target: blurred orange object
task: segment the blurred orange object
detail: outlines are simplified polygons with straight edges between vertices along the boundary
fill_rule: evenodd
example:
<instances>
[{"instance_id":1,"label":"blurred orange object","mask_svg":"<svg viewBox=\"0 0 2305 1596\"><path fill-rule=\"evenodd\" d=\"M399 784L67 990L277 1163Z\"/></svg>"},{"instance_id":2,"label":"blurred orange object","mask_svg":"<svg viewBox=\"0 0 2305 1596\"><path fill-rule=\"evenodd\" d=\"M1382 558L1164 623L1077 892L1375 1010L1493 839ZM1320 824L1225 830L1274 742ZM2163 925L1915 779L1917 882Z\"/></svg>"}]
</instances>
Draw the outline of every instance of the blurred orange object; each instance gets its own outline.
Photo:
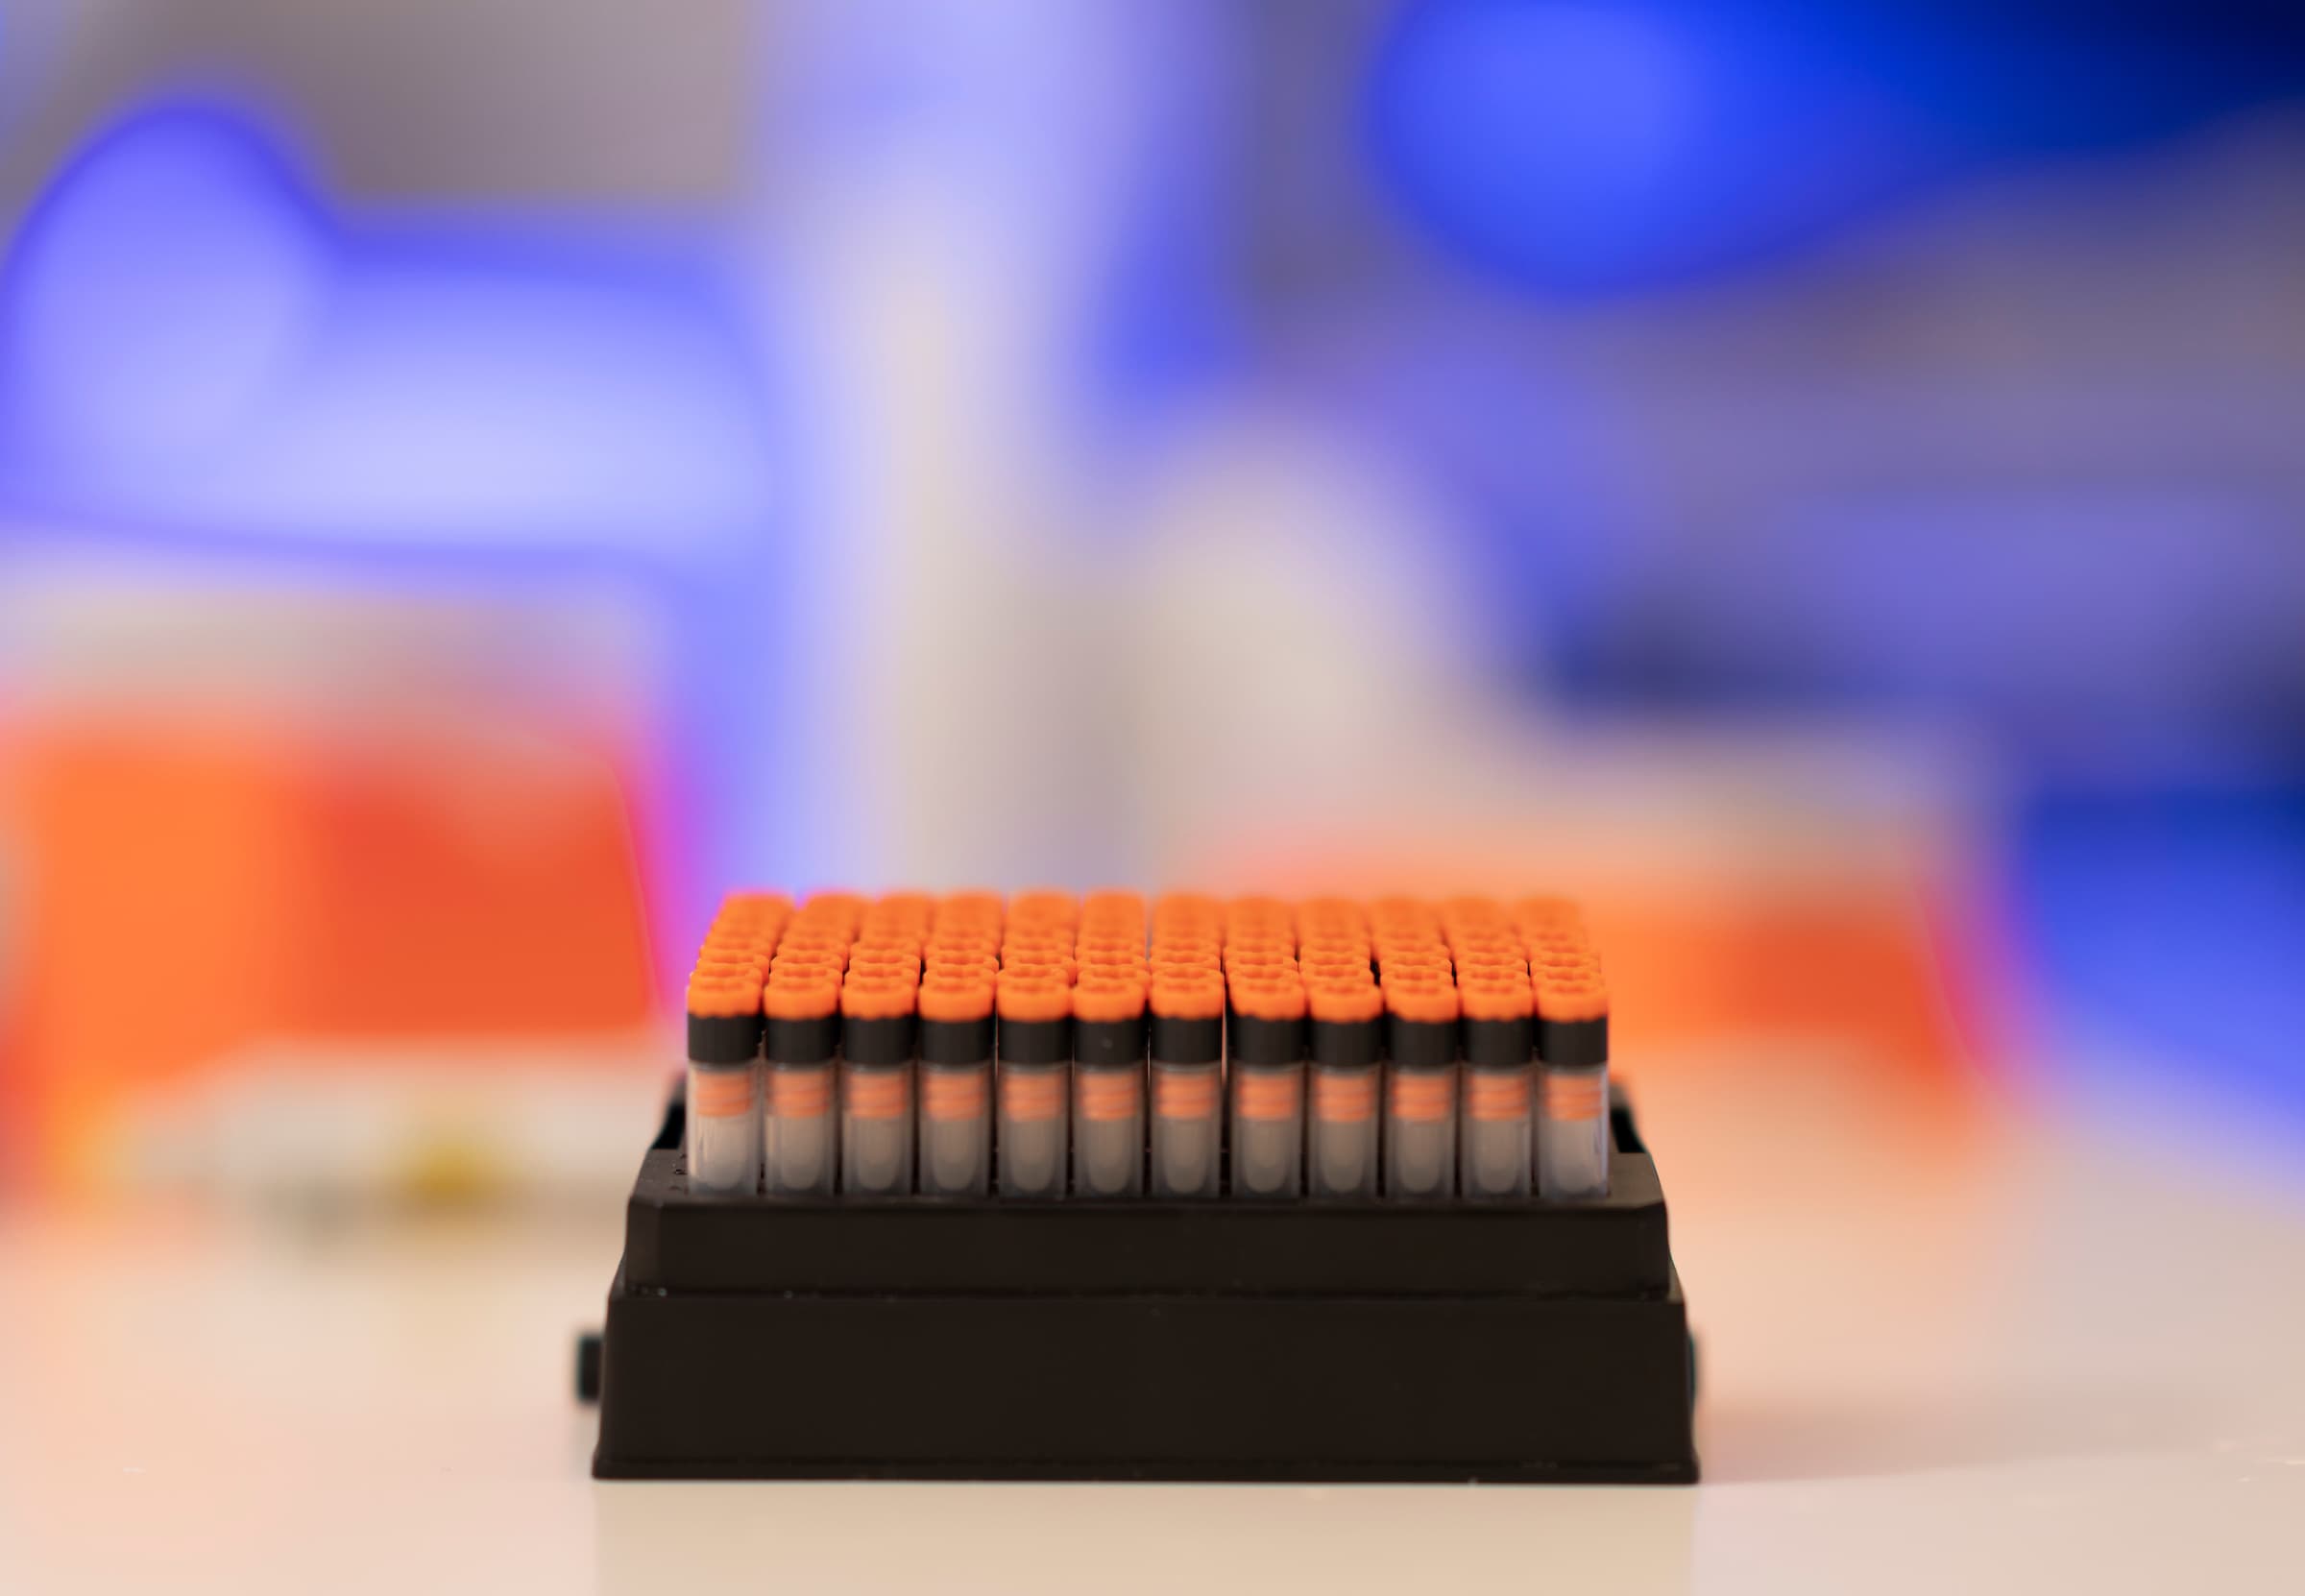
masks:
<instances>
[{"instance_id":1,"label":"blurred orange object","mask_svg":"<svg viewBox=\"0 0 2305 1596\"><path fill-rule=\"evenodd\" d=\"M175 1087L265 1039L313 1042L312 1068L330 1067L330 1043L639 1031L652 1012L643 909L623 796L612 757L483 726L421 720L331 732L307 717L109 710L0 725L0 820L24 859L5 917L11 972L0 1002L0 1173L80 1189L109 1174L111 1134L129 1103Z\"/></svg>"},{"instance_id":2,"label":"blurred orange object","mask_svg":"<svg viewBox=\"0 0 2305 1596\"><path fill-rule=\"evenodd\" d=\"M1470 883L1516 881L1580 900L1611 987L1613 1064L1635 1084L1707 1067L1708 1059L1795 1053L1825 1063L1833 1076L1898 1096L1904 1103L1964 1118L1977 1100L1979 1060L2000 1051L2005 994L1990 988L1990 950L1958 959L1946 954L1985 934L1963 892L1959 852L1915 836L1874 837L1857 846L1819 844L1815 857L1760 846L1695 848L1589 813L1547 841L1468 826L1444 848L1323 839L1318 847L1248 844L1216 863L1287 892L1346 883L1370 893L1406 889L1438 896ZM1257 860L1286 859L1277 874Z\"/></svg>"}]
</instances>

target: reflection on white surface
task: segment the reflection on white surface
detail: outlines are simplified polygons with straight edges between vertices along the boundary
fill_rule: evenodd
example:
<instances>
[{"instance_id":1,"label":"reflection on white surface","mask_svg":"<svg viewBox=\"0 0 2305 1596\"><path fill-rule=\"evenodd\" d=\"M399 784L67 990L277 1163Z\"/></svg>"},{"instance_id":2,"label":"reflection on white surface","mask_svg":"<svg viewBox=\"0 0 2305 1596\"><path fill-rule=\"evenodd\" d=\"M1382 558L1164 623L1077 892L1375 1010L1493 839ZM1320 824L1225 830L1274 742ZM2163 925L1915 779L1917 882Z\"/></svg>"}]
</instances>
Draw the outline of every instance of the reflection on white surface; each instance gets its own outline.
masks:
<instances>
[{"instance_id":1,"label":"reflection on white surface","mask_svg":"<svg viewBox=\"0 0 2305 1596\"><path fill-rule=\"evenodd\" d=\"M772 1573L768 1587L803 1591L930 1589L958 1596L986 1592L1381 1591L1565 1589L1670 1591L1688 1589L1696 1498L1690 1491L1446 1487L1310 1487L628 1483L599 1487L595 1505L600 1591L617 1596L685 1588L692 1580L728 1587Z\"/></svg>"}]
</instances>

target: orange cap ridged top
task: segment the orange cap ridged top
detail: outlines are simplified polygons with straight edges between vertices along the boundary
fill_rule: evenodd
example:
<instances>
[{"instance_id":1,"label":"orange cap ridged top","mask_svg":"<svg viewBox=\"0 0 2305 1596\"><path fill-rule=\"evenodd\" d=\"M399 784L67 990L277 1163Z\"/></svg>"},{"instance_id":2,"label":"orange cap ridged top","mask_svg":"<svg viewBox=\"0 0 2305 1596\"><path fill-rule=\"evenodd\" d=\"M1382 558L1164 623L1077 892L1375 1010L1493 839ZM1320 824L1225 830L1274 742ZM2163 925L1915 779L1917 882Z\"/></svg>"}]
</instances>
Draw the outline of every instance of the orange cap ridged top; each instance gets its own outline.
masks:
<instances>
[{"instance_id":1,"label":"orange cap ridged top","mask_svg":"<svg viewBox=\"0 0 2305 1596\"><path fill-rule=\"evenodd\" d=\"M780 944L770 960L769 971L805 968L827 968L837 974L847 964L849 952L847 945L797 943L789 938Z\"/></svg>"},{"instance_id":2,"label":"orange cap ridged top","mask_svg":"<svg viewBox=\"0 0 2305 1596\"><path fill-rule=\"evenodd\" d=\"M795 913L795 921L813 924L843 926L852 933L861 921L867 906L865 900L858 894L835 890L812 894L800 904Z\"/></svg>"},{"instance_id":3,"label":"orange cap ridged top","mask_svg":"<svg viewBox=\"0 0 2305 1596\"><path fill-rule=\"evenodd\" d=\"M1525 945L1520 937L1507 930L1474 929L1452 931L1446 940L1452 951L1461 954L1478 951L1496 951L1521 954Z\"/></svg>"},{"instance_id":4,"label":"orange cap ridged top","mask_svg":"<svg viewBox=\"0 0 2305 1596\"><path fill-rule=\"evenodd\" d=\"M1303 1018L1306 1011L1306 991L1300 979L1289 978L1230 982L1228 994L1232 1007L1240 1014L1262 1020L1286 1021Z\"/></svg>"},{"instance_id":5,"label":"orange cap ridged top","mask_svg":"<svg viewBox=\"0 0 2305 1596\"><path fill-rule=\"evenodd\" d=\"M1078 967L1072 960L1040 955L1012 961L1004 959L999 972L1000 979L1022 984L1048 983L1070 986L1077 977Z\"/></svg>"},{"instance_id":6,"label":"orange cap ridged top","mask_svg":"<svg viewBox=\"0 0 2305 1596\"><path fill-rule=\"evenodd\" d=\"M729 892L721 901L717 917L765 919L788 916L792 912L792 903L787 894L768 891L740 891Z\"/></svg>"},{"instance_id":7,"label":"orange cap ridged top","mask_svg":"<svg viewBox=\"0 0 2305 1596\"><path fill-rule=\"evenodd\" d=\"M1044 1023L1064 1020L1073 1013L1073 988L1064 980L1037 975L1023 975L1004 970L996 985L997 1011L1003 1021L1021 1023Z\"/></svg>"},{"instance_id":8,"label":"orange cap ridged top","mask_svg":"<svg viewBox=\"0 0 2305 1596\"><path fill-rule=\"evenodd\" d=\"M756 941L778 934L789 921L789 914L769 914L733 913L723 908L713 920L707 930L705 940L738 940Z\"/></svg>"},{"instance_id":9,"label":"orange cap ridged top","mask_svg":"<svg viewBox=\"0 0 2305 1596\"><path fill-rule=\"evenodd\" d=\"M1498 959L1476 955L1458 961L1455 967L1459 984L1468 984L1477 980L1527 984L1530 978L1530 967L1519 958Z\"/></svg>"},{"instance_id":10,"label":"orange cap ridged top","mask_svg":"<svg viewBox=\"0 0 2305 1596\"><path fill-rule=\"evenodd\" d=\"M691 976L686 988L686 1010L690 1014L701 1017L739 1017L761 1012L763 987L759 980L701 971Z\"/></svg>"},{"instance_id":11,"label":"orange cap ridged top","mask_svg":"<svg viewBox=\"0 0 2305 1596\"><path fill-rule=\"evenodd\" d=\"M1445 982L1453 979L1453 965L1444 956L1428 958L1395 955L1381 960L1382 979L1388 982L1410 979L1423 979Z\"/></svg>"},{"instance_id":12,"label":"orange cap ridged top","mask_svg":"<svg viewBox=\"0 0 2305 1596\"><path fill-rule=\"evenodd\" d=\"M1384 1007L1382 993L1373 982L1365 980L1357 983L1339 981L1308 982L1306 988L1307 1010L1313 1020L1331 1024L1369 1022L1380 1017Z\"/></svg>"},{"instance_id":13,"label":"orange cap ridged top","mask_svg":"<svg viewBox=\"0 0 2305 1596\"><path fill-rule=\"evenodd\" d=\"M781 1020L807 1020L823 1018L839 1010L841 985L837 976L813 974L784 981L772 978L764 993L764 1007L768 1017Z\"/></svg>"},{"instance_id":14,"label":"orange cap ridged top","mask_svg":"<svg viewBox=\"0 0 2305 1596\"><path fill-rule=\"evenodd\" d=\"M892 1019L915 1013L919 987L911 980L869 977L860 978L852 975L840 988L840 1010L845 1017L860 1019Z\"/></svg>"},{"instance_id":15,"label":"orange cap ridged top","mask_svg":"<svg viewBox=\"0 0 2305 1596\"><path fill-rule=\"evenodd\" d=\"M1144 951L1146 944L1142 936L1123 929L1099 929L1084 925L1074 940L1077 948L1082 951L1096 950L1140 954Z\"/></svg>"},{"instance_id":16,"label":"orange cap ridged top","mask_svg":"<svg viewBox=\"0 0 2305 1596\"><path fill-rule=\"evenodd\" d=\"M1453 985L1386 980L1381 989L1386 1008L1402 1019L1416 1022L1444 1024L1455 1021L1459 1014L1459 993Z\"/></svg>"},{"instance_id":17,"label":"orange cap ridged top","mask_svg":"<svg viewBox=\"0 0 2305 1596\"><path fill-rule=\"evenodd\" d=\"M1222 953L1223 945L1221 937L1214 932L1155 931L1151 937L1150 946L1154 953L1164 952L1214 958Z\"/></svg>"},{"instance_id":18,"label":"orange cap ridged top","mask_svg":"<svg viewBox=\"0 0 2305 1596\"><path fill-rule=\"evenodd\" d=\"M1078 985L1072 992L1073 1012L1080 1021L1095 1023L1122 1022L1134 1019L1146 1012L1147 983L1132 979L1116 979L1107 978Z\"/></svg>"},{"instance_id":19,"label":"orange cap ridged top","mask_svg":"<svg viewBox=\"0 0 2305 1596\"><path fill-rule=\"evenodd\" d=\"M1459 1001L1464 1017L1468 1020L1506 1021L1528 1018L1533 1012L1531 988L1526 979L1518 980L1492 979L1459 982Z\"/></svg>"},{"instance_id":20,"label":"orange cap ridged top","mask_svg":"<svg viewBox=\"0 0 2305 1596\"><path fill-rule=\"evenodd\" d=\"M1294 951L1270 947L1239 947L1227 946L1222 959L1222 966L1228 973L1234 971L1297 970L1298 966Z\"/></svg>"},{"instance_id":21,"label":"orange cap ridged top","mask_svg":"<svg viewBox=\"0 0 2305 1596\"><path fill-rule=\"evenodd\" d=\"M687 990L689 1011L702 1019L764 1012L779 1019L882 1018L915 1013L934 1020L1127 1021L1151 1009L1170 1018L1215 1019L1227 1008L1260 1019L1367 1023L1388 1010L1405 1021L1598 1020L1608 1016L1607 983L1576 904L1563 898L1313 898L1297 905L1254 894L1226 901L1190 892L1147 898L1128 889L1100 890L1081 898L1048 889L1020 893L1007 905L993 892L892 892L872 901L848 892L816 893L799 904L770 891L729 894L705 934Z\"/></svg>"},{"instance_id":22,"label":"orange cap ridged top","mask_svg":"<svg viewBox=\"0 0 2305 1596\"><path fill-rule=\"evenodd\" d=\"M995 1003L995 982L987 978L941 979L932 974L919 987L918 1011L923 1020L950 1023L982 1020L993 1014Z\"/></svg>"},{"instance_id":23,"label":"orange cap ridged top","mask_svg":"<svg viewBox=\"0 0 2305 1596\"><path fill-rule=\"evenodd\" d=\"M1607 985L1596 961L1576 973L1541 971L1534 977L1535 1012L1543 1019L1561 1021L1581 1021L1604 1019L1609 1011Z\"/></svg>"},{"instance_id":24,"label":"orange cap ridged top","mask_svg":"<svg viewBox=\"0 0 2305 1596\"><path fill-rule=\"evenodd\" d=\"M1058 889L1032 889L1016 895L1010 901L1007 917L1010 923L1054 923L1071 926L1079 920L1080 905L1072 895Z\"/></svg>"},{"instance_id":25,"label":"orange cap ridged top","mask_svg":"<svg viewBox=\"0 0 2305 1596\"><path fill-rule=\"evenodd\" d=\"M796 921L779 941L776 951L779 955L813 951L844 955L853 942L852 936L826 928L804 925Z\"/></svg>"},{"instance_id":26,"label":"orange cap ridged top","mask_svg":"<svg viewBox=\"0 0 2305 1596\"><path fill-rule=\"evenodd\" d=\"M1225 982L1214 972L1154 969L1149 999L1153 1013L1179 1019L1212 1019L1223 1015L1225 1000Z\"/></svg>"},{"instance_id":27,"label":"orange cap ridged top","mask_svg":"<svg viewBox=\"0 0 2305 1596\"><path fill-rule=\"evenodd\" d=\"M763 949L743 950L708 945L699 954L696 963L697 969L712 968L733 970L751 970L764 973L771 961L771 955Z\"/></svg>"}]
</instances>

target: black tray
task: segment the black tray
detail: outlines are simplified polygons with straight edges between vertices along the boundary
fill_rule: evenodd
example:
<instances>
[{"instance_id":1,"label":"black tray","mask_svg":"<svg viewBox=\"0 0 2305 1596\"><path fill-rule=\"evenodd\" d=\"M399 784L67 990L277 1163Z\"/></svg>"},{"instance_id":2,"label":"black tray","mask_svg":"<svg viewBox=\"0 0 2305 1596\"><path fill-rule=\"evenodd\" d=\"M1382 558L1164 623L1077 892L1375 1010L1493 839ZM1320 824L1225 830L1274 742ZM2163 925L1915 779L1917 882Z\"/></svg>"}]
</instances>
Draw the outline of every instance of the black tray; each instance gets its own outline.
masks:
<instances>
[{"instance_id":1,"label":"black tray","mask_svg":"<svg viewBox=\"0 0 2305 1596\"><path fill-rule=\"evenodd\" d=\"M1430 1205L1136 1201L805 1203L692 1198L682 1167L677 1099L637 1179L596 1371L602 1408L596 1477L1442 1480L1692 1483L1692 1352L1655 1167L1620 1100L1613 1112L1612 1195L1591 1202Z\"/></svg>"}]
</instances>

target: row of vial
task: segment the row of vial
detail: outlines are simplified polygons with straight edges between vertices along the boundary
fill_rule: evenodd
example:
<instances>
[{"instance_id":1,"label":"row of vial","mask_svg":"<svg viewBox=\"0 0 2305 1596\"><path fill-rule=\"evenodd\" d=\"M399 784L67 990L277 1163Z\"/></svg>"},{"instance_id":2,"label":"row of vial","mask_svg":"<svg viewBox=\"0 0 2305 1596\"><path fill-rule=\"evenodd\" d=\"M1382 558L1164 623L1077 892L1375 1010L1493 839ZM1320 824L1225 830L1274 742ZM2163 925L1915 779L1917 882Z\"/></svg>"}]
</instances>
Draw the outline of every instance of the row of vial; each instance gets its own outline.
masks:
<instances>
[{"instance_id":1,"label":"row of vial","mask_svg":"<svg viewBox=\"0 0 2305 1596\"><path fill-rule=\"evenodd\" d=\"M1044 892L1002 906L988 894L861 900L824 894L792 912L780 898L731 899L690 984L689 1184L698 1195L886 1198L1220 1197L1429 1201L1592 1197L1607 1193L1609 1143L1605 990L1572 910L1542 899L1505 909L1486 900L1219 904L1182 894L1154 903L1148 944L1142 900L1124 893L1093 894L1085 904Z\"/></svg>"},{"instance_id":2,"label":"row of vial","mask_svg":"<svg viewBox=\"0 0 2305 1596\"><path fill-rule=\"evenodd\" d=\"M974 1064L929 1060L691 1064L689 1185L697 1195L801 1197L1107 1197L1212 1198L1218 1197L1427 1200L1585 1197L1606 1195L1609 1145L1605 1068L1535 1067L1487 1068L1456 1060L1436 1068L1395 1060L1374 1067L1233 1065L1228 1093L1221 1064L1153 1060L1122 1066L1007 1058Z\"/></svg>"}]
</instances>

